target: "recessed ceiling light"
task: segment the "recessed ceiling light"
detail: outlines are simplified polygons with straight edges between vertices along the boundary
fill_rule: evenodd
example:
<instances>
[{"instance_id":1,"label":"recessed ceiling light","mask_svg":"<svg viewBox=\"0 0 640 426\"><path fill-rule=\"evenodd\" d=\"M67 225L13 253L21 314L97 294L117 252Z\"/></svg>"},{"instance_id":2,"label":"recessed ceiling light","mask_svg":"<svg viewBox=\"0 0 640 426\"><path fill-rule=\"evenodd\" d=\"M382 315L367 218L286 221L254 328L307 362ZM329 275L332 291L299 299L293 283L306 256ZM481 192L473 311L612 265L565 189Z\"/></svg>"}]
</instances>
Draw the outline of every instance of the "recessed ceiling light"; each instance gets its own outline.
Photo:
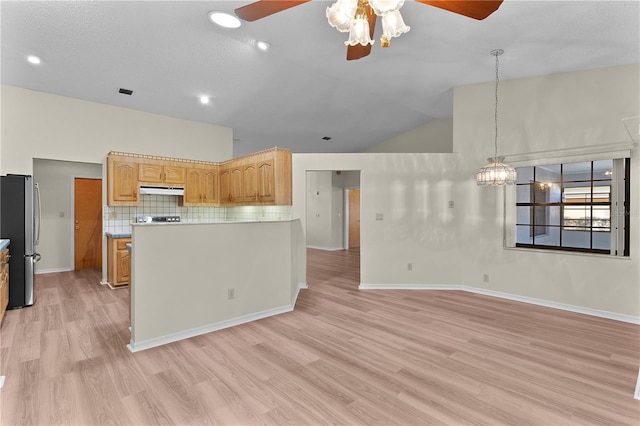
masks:
<instances>
[{"instance_id":1,"label":"recessed ceiling light","mask_svg":"<svg viewBox=\"0 0 640 426\"><path fill-rule=\"evenodd\" d=\"M33 55L28 55L27 57L27 61L32 64L37 65L41 63L41 59L37 56Z\"/></svg>"},{"instance_id":2,"label":"recessed ceiling light","mask_svg":"<svg viewBox=\"0 0 640 426\"><path fill-rule=\"evenodd\" d=\"M202 104L209 104L210 102L210 98L207 96L200 96L199 99Z\"/></svg>"},{"instance_id":3,"label":"recessed ceiling light","mask_svg":"<svg viewBox=\"0 0 640 426\"><path fill-rule=\"evenodd\" d=\"M269 49L270 45L268 42L264 41L257 41L256 44L257 47L261 50L265 51Z\"/></svg>"},{"instance_id":4,"label":"recessed ceiling light","mask_svg":"<svg viewBox=\"0 0 640 426\"><path fill-rule=\"evenodd\" d=\"M236 16L223 12L213 11L209 13L209 19L216 24L223 27L228 28L237 28L241 26L241 22Z\"/></svg>"}]
</instances>

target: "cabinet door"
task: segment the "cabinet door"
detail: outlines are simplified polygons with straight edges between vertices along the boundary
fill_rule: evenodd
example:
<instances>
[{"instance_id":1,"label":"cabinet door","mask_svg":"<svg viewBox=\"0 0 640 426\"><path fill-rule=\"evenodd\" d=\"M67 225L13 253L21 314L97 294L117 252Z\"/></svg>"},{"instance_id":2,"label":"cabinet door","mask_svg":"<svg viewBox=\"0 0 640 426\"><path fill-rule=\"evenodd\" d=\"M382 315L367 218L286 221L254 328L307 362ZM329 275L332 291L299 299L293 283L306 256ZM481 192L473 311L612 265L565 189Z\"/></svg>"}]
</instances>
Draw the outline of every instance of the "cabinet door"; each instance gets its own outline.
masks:
<instances>
[{"instance_id":1,"label":"cabinet door","mask_svg":"<svg viewBox=\"0 0 640 426\"><path fill-rule=\"evenodd\" d=\"M126 250L119 250L116 254L117 271L116 280L116 285L122 285L129 284L130 280L130 272L131 266L130 253Z\"/></svg>"},{"instance_id":2,"label":"cabinet door","mask_svg":"<svg viewBox=\"0 0 640 426\"><path fill-rule=\"evenodd\" d=\"M163 179L163 166L160 164L143 163L140 164L138 169L139 173L138 178L139 182L148 183L162 183Z\"/></svg>"},{"instance_id":3,"label":"cabinet door","mask_svg":"<svg viewBox=\"0 0 640 426\"><path fill-rule=\"evenodd\" d=\"M167 184L185 184L185 178L186 170L184 167L169 165L165 165L163 172L164 173L163 178L163 182Z\"/></svg>"},{"instance_id":4,"label":"cabinet door","mask_svg":"<svg viewBox=\"0 0 640 426\"><path fill-rule=\"evenodd\" d=\"M243 199L244 191L242 179L243 175L242 164L235 164L230 169L230 201L234 203L241 201Z\"/></svg>"},{"instance_id":5,"label":"cabinet door","mask_svg":"<svg viewBox=\"0 0 640 426\"><path fill-rule=\"evenodd\" d=\"M109 205L137 205L138 199L138 165L134 160L120 159L112 159L108 160L108 185L109 189L108 194L108 199Z\"/></svg>"},{"instance_id":6,"label":"cabinet door","mask_svg":"<svg viewBox=\"0 0 640 426\"><path fill-rule=\"evenodd\" d=\"M194 204L202 202L201 181L202 170L194 168L190 168L187 172L185 190L183 204Z\"/></svg>"},{"instance_id":7,"label":"cabinet door","mask_svg":"<svg viewBox=\"0 0 640 426\"><path fill-rule=\"evenodd\" d=\"M275 201L275 182L274 163L273 159L264 159L266 160L259 161L257 167L257 172L258 200L262 202Z\"/></svg>"},{"instance_id":8,"label":"cabinet door","mask_svg":"<svg viewBox=\"0 0 640 426\"><path fill-rule=\"evenodd\" d=\"M219 176L220 183L219 190L220 204L224 205L229 203L231 199L231 170L228 168L221 168Z\"/></svg>"},{"instance_id":9,"label":"cabinet door","mask_svg":"<svg viewBox=\"0 0 640 426\"><path fill-rule=\"evenodd\" d=\"M219 203L218 184L218 171L213 168L209 169L202 170L201 185L201 192L203 199L203 203L209 205L216 205Z\"/></svg>"},{"instance_id":10,"label":"cabinet door","mask_svg":"<svg viewBox=\"0 0 640 426\"><path fill-rule=\"evenodd\" d=\"M243 174L242 178L243 182L243 201L250 203L257 201L257 197L258 193L257 188L257 184L256 165L255 161L246 161L243 166Z\"/></svg>"}]
</instances>

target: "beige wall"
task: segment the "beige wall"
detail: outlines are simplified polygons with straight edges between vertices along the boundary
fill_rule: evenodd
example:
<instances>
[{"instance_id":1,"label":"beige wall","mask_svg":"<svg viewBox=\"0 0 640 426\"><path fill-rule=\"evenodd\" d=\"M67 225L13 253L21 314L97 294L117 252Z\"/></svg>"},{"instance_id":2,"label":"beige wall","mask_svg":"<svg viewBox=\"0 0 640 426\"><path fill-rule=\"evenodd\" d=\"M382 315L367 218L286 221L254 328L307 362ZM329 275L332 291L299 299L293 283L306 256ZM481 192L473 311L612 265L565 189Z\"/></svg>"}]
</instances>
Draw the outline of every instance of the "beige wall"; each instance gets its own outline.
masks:
<instances>
[{"instance_id":1,"label":"beige wall","mask_svg":"<svg viewBox=\"0 0 640 426\"><path fill-rule=\"evenodd\" d=\"M419 127L412 129L386 141L368 148L363 152L392 153L448 153L453 152L453 119L434 119Z\"/></svg>"},{"instance_id":2,"label":"beige wall","mask_svg":"<svg viewBox=\"0 0 640 426\"><path fill-rule=\"evenodd\" d=\"M638 202L632 201L631 258L623 259L604 256L538 252L502 248L502 190L495 188L480 188L475 185L475 173L493 153L493 82L456 88L454 100L454 154L293 154L293 213L304 220L305 192L304 183L306 170L361 170L361 283L366 284L422 288L443 286L450 288L465 286L559 306L640 322L640 251ZM582 146L626 142L629 138L620 120L624 117L640 115L638 104L638 85L639 67L635 65L503 82L501 87L500 152L516 154ZM637 196L640 179L640 159L635 148L632 160L632 196ZM407 271L407 263L413 263L413 271ZM383 214L383 221L375 220L378 213ZM489 283L483 282L484 274L489 274ZM454 208L449 208L449 201L454 201Z\"/></svg>"},{"instance_id":3,"label":"beige wall","mask_svg":"<svg viewBox=\"0 0 640 426\"><path fill-rule=\"evenodd\" d=\"M101 164L106 154L111 150L213 161L223 161L232 157L233 134L231 128L201 123L86 101L4 85L0 93L1 116L0 143L2 156L0 160L0 173L32 174L33 158L37 158Z\"/></svg>"}]
</instances>

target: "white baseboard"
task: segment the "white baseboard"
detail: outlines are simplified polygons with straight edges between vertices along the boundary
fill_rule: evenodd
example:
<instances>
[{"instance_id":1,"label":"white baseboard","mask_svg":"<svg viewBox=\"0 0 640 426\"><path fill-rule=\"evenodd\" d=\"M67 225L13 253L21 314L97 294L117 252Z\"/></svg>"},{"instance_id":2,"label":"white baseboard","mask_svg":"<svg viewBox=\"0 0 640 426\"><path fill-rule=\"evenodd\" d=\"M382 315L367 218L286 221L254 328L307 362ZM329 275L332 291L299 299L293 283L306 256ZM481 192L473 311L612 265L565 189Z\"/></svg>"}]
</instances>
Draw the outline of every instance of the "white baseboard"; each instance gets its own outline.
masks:
<instances>
[{"instance_id":1,"label":"white baseboard","mask_svg":"<svg viewBox=\"0 0 640 426\"><path fill-rule=\"evenodd\" d=\"M307 245L306 247L308 248L321 250L330 251L335 251L344 250L344 247L329 247L321 246Z\"/></svg>"},{"instance_id":2,"label":"white baseboard","mask_svg":"<svg viewBox=\"0 0 640 426\"><path fill-rule=\"evenodd\" d=\"M464 291L496 297L531 304L553 308L598 317L610 319L618 321L640 325L640 317L615 313L613 312L583 307L557 302L534 298L495 291L469 286L459 285L425 285L419 284L415 285L401 284L365 284L361 283L358 289L369 290L393 289L402 290L453 290Z\"/></svg>"},{"instance_id":3,"label":"white baseboard","mask_svg":"<svg viewBox=\"0 0 640 426\"><path fill-rule=\"evenodd\" d=\"M634 393L634 399L640 400L640 369L639 369L637 382L636 385Z\"/></svg>"},{"instance_id":4,"label":"white baseboard","mask_svg":"<svg viewBox=\"0 0 640 426\"><path fill-rule=\"evenodd\" d=\"M298 286L291 304L289 305L267 310L222 321L162 336L138 342L131 341L126 347L133 353L144 350L208 333L243 324L257 320L284 313L293 311L300 289L307 288L307 283L300 283Z\"/></svg>"},{"instance_id":5,"label":"white baseboard","mask_svg":"<svg viewBox=\"0 0 640 426\"><path fill-rule=\"evenodd\" d=\"M43 274L52 273L73 271L75 269L67 267L63 268L55 268L43 269L41 270L36 267L35 275Z\"/></svg>"}]
</instances>

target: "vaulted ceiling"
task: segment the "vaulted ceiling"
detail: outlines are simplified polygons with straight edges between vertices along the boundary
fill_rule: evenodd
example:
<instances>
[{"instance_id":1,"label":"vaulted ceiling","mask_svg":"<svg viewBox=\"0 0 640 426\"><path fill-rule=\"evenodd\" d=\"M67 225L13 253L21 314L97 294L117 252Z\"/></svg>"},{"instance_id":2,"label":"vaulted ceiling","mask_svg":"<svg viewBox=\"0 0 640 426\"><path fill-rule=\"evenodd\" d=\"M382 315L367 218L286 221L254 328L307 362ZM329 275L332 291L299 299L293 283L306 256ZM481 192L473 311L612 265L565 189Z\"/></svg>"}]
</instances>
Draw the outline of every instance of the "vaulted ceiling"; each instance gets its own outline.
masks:
<instances>
[{"instance_id":1,"label":"vaulted ceiling","mask_svg":"<svg viewBox=\"0 0 640 426\"><path fill-rule=\"evenodd\" d=\"M1 83L92 101L234 128L234 155L239 155L277 145L298 152L357 152L435 119L452 117L454 86L493 81L495 74L493 48L506 50L500 61L501 79L511 79L640 62L640 4L635 1L535 1L505 0L499 9L485 20L479 21L408 0L401 10L410 31L392 40L391 48L381 49L379 23L371 55L356 61L346 61L345 35L328 25L324 12L330 1L313 1L231 30L211 24L207 14L213 10L230 12L250 1L5 1L0 2L1 36ZM38 55L42 61L37 67L25 61L28 54ZM258 40L270 42L270 50L262 51L255 47ZM119 87L134 90L131 96L118 94ZM212 98L206 106L198 101L203 94ZM487 99L487 108L493 108L493 99Z\"/></svg>"}]
</instances>

